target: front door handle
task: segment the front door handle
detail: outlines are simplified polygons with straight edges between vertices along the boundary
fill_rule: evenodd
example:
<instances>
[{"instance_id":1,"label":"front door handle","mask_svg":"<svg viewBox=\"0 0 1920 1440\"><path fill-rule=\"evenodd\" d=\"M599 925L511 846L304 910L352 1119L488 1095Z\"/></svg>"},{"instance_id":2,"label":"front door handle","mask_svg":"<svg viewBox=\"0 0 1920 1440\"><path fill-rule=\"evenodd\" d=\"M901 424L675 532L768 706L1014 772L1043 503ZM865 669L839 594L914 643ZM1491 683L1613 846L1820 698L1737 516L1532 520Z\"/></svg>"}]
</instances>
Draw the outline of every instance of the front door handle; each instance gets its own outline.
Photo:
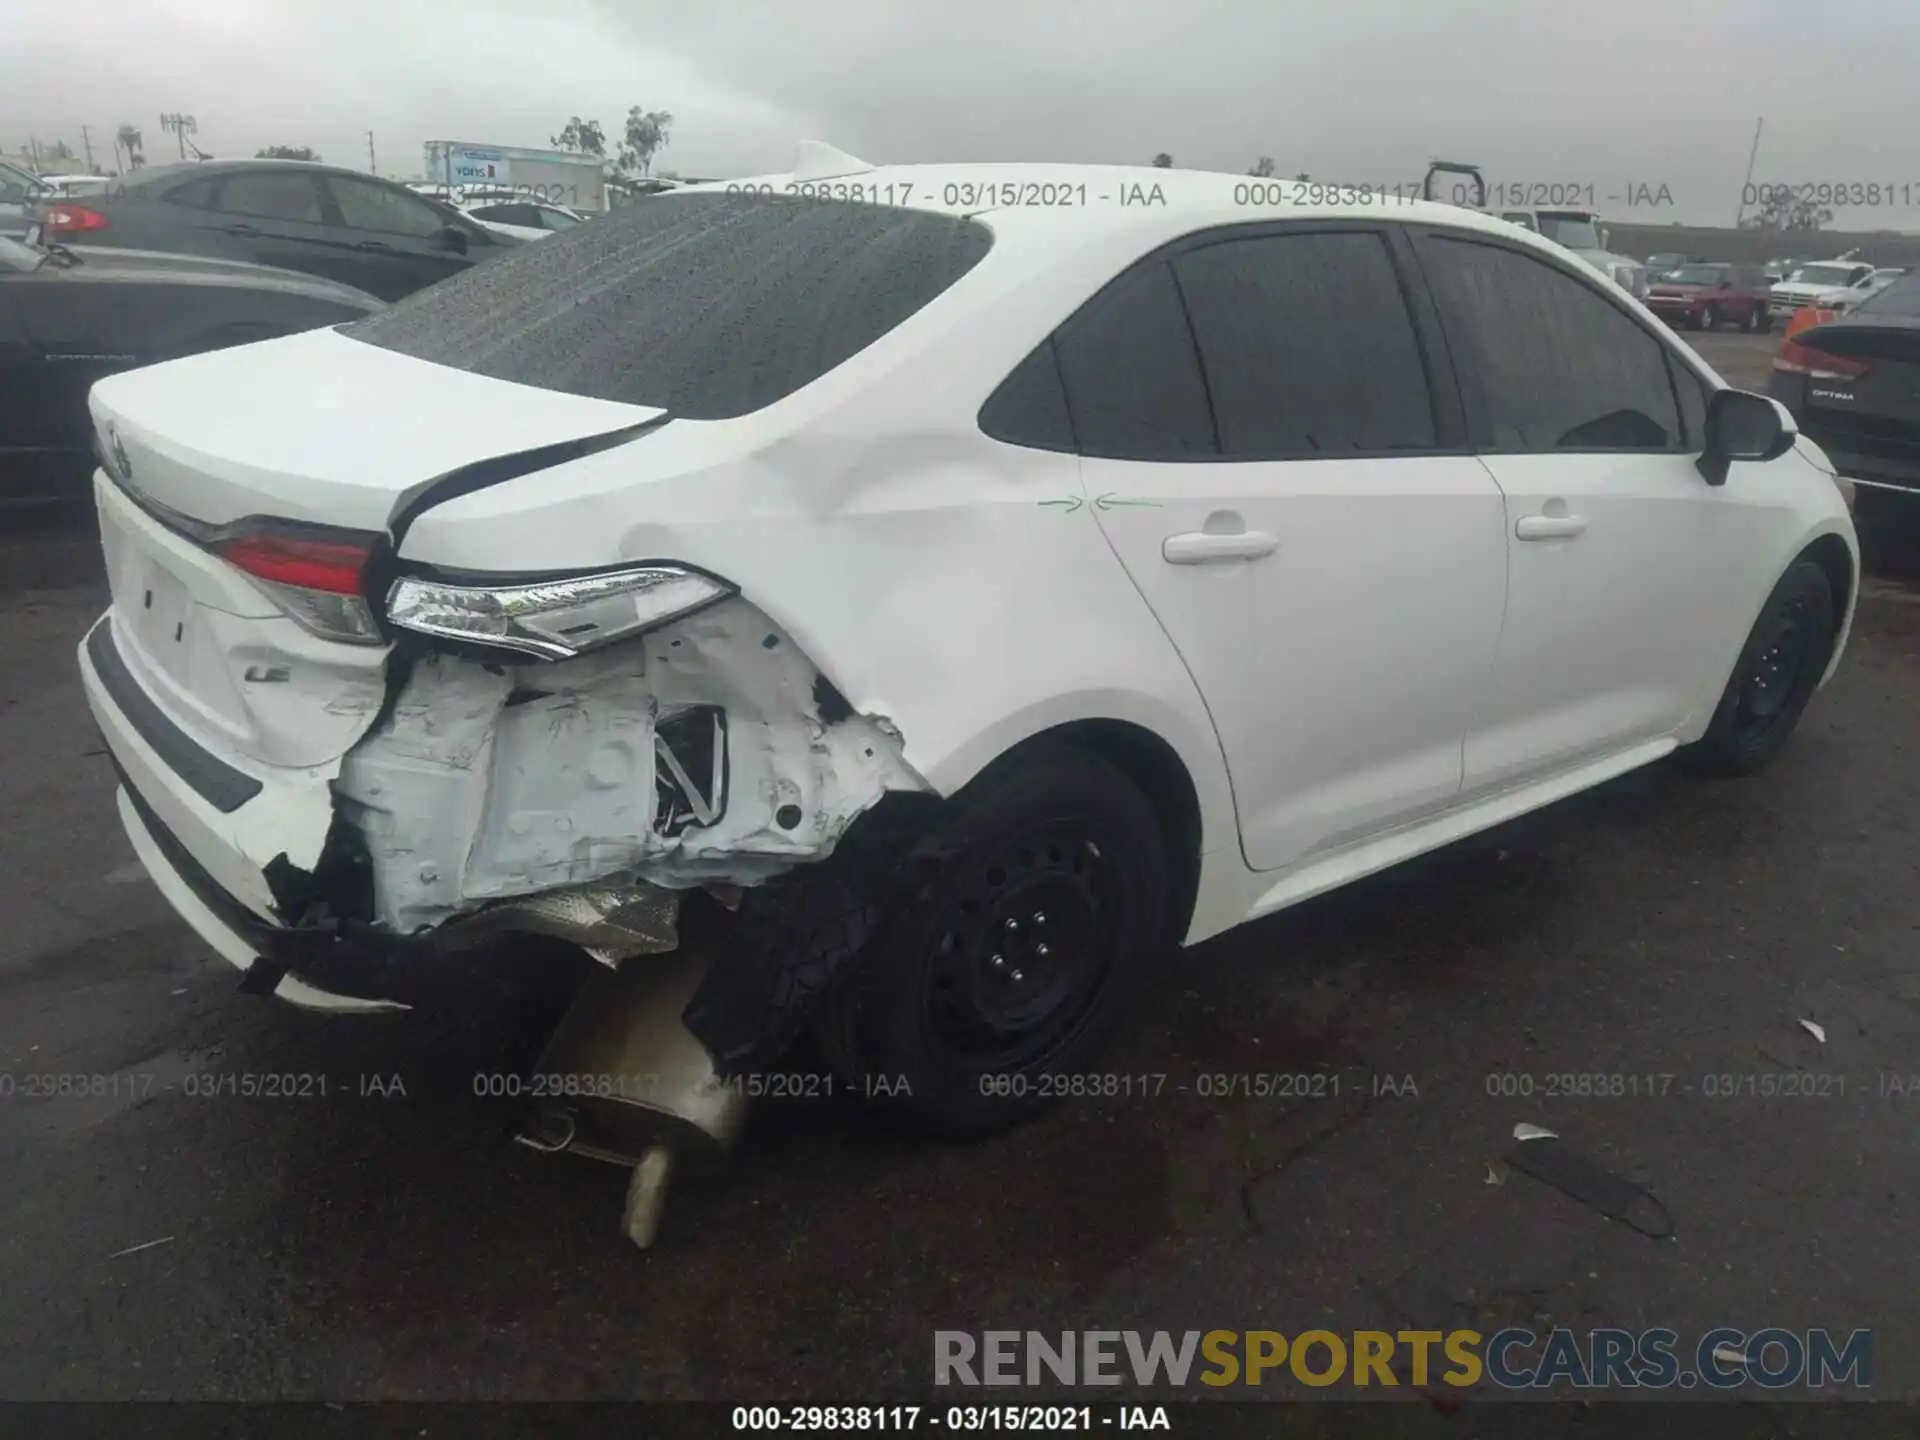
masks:
<instances>
[{"instance_id":1,"label":"front door handle","mask_svg":"<svg viewBox=\"0 0 1920 1440\"><path fill-rule=\"evenodd\" d=\"M1515 525L1515 534L1518 539L1528 541L1575 537L1585 531L1588 522L1584 517L1576 515L1533 515L1520 518Z\"/></svg>"},{"instance_id":2,"label":"front door handle","mask_svg":"<svg viewBox=\"0 0 1920 1440\"><path fill-rule=\"evenodd\" d=\"M1271 533L1260 531L1243 531L1228 533L1212 533L1203 531L1178 534L1167 537L1163 544L1163 557L1168 563L1188 565L1227 560L1256 559L1270 555L1278 547L1278 538Z\"/></svg>"}]
</instances>

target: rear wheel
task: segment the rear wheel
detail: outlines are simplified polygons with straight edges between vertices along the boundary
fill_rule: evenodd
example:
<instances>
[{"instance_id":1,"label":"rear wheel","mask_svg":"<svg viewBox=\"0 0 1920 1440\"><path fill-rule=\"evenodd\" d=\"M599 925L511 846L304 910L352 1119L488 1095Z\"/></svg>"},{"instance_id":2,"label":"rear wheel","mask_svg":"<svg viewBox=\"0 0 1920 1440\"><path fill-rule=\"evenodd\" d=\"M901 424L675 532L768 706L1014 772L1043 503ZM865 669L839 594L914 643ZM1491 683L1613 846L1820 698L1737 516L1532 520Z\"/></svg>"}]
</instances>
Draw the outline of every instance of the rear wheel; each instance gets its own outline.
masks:
<instances>
[{"instance_id":1,"label":"rear wheel","mask_svg":"<svg viewBox=\"0 0 1920 1440\"><path fill-rule=\"evenodd\" d=\"M1770 330L1770 319L1765 303L1757 303L1750 309L1747 319L1746 328L1749 333L1764 333Z\"/></svg>"},{"instance_id":2,"label":"rear wheel","mask_svg":"<svg viewBox=\"0 0 1920 1440\"><path fill-rule=\"evenodd\" d=\"M1686 765L1702 773L1744 775L1758 772L1776 755L1791 734L1826 669L1834 644L1834 601L1826 573L1813 561L1801 560L1791 567L1772 592L1748 639L1705 736L1679 753Z\"/></svg>"},{"instance_id":3,"label":"rear wheel","mask_svg":"<svg viewBox=\"0 0 1920 1440\"><path fill-rule=\"evenodd\" d=\"M980 1134L1017 1124L1066 1092L1062 1078L1085 1071L1115 1030L1167 937L1168 861L1154 808L1127 776L1097 756L1063 747L1035 753L979 778L951 802L954 811L909 847L896 868L874 941L820 1017L822 1038L844 1080L888 1118L945 1134Z\"/></svg>"},{"instance_id":4,"label":"rear wheel","mask_svg":"<svg viewBox=\"0 0 1920 1440\"><path fill-rule=\"evenodd\" d=\"M1719 324L1719 313L1716 306L1712 303L1707 303L1701 312L1700 323L1701 328L1706 331L1717 331Z\"/></svg>"}]
</instances>

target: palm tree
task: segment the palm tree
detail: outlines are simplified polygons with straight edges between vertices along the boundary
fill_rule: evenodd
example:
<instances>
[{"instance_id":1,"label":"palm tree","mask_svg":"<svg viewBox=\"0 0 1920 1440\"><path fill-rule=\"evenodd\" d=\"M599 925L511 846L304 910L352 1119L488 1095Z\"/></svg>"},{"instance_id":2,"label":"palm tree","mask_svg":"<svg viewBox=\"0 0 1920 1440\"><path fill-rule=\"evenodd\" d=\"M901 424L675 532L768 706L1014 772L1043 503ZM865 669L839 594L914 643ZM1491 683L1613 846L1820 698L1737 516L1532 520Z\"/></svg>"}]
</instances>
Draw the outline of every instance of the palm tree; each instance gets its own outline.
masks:
<instances>
[{"instance_id":1,"label":"palm tree","mask_svg":"<svg viewBox=\"0 0 1920 1440\"><path fill-rule=\"evenodd\" d=\"M124 148L128 158L128 169L138 169L145 163L141 150L143 138L139 129L130 124L121 124L116 133L116 149Z\"/></svg>"}]
</instances>

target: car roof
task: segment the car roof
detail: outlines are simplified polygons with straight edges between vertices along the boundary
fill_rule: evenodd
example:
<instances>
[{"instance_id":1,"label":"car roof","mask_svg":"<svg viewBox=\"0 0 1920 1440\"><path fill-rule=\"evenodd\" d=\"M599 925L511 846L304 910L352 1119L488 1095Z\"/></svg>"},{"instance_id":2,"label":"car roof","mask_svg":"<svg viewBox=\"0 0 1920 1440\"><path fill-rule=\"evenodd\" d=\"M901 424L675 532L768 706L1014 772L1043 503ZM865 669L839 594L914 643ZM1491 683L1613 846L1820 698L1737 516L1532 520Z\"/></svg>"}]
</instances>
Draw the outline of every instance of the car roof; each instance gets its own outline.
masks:
<instances>
[{"instance_id":1,"label":"car roof","mask_svg":"<svg viewBox=\"0 0 1920 1440\"><path fill-rule=\"evenodd\" d=\"M318 162L270 158L237 158L232 160L190 161L145 167L123 178L122 183L125 187L143 187L185 177L228 174L240 171L260 169L302 170L317 173L342 174L377 179L381 178L349 167ZM384 181L390 185L400 182Z\"/></svg>"},{"instance_id":2,"label":"car roof","mask_svg":"<svg viewBox=\"0 0 1920 1440\"><path fill-rule=\"evenodd\" d=\"M995 232L1008 236L1040 231L1070 242L1132 229L1184 232L1205 226L1295 219L1364 218L1424 222L1500 236L1558 256L1569 252L1528 230L1483 212L1453 205L1328 184L1253 177L1241 173L1135 166L1017 162L873 166L834 173L788 172L685 185L649 198L648 203L668 203L681 196L749 191L856 200L874 197L912 209L991 220ZM1157 186L1163 203L1127 203L1150 200Z\"/></svg>"}]
</instances>

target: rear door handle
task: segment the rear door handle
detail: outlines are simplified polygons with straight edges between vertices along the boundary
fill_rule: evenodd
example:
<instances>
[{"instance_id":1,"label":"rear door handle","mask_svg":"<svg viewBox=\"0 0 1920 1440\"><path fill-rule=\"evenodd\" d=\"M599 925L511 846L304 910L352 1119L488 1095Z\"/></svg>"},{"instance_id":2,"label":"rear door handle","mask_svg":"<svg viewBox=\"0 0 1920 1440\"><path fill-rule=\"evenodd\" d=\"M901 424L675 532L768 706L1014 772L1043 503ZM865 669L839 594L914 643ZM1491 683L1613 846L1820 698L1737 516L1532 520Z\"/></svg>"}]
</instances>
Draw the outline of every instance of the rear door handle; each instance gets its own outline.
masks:
<instances>
[{"instance_id":1,"label":"rear door handle","mask_svg":"<svg viewBox=\"0 0 1920 1440\"><path fill-rule=\"evenodd\" d=\"M1262 558L1272 553L1278 546L1277 536L1261 531L1244 531L1229 533L1211 533L1202 531L1183 533L1167 537L1163 544L1163 557L1168 563L1188 565L1217 561Z\"/></svg>"},{"instance_id":2,"label":"rear door handle","mask_svg":"<svg viewBox=\"0 0 1920 1440\"><path fill-rule=\"evenodd\" d=\"M1533 515L1520 518L1515 525L1515 534L1518 539L1528 541L1575 537L1585 531L1588 523L1584 517L1576 515L1555 516L1551 515Z\"/></svg>"}]
</instances>

